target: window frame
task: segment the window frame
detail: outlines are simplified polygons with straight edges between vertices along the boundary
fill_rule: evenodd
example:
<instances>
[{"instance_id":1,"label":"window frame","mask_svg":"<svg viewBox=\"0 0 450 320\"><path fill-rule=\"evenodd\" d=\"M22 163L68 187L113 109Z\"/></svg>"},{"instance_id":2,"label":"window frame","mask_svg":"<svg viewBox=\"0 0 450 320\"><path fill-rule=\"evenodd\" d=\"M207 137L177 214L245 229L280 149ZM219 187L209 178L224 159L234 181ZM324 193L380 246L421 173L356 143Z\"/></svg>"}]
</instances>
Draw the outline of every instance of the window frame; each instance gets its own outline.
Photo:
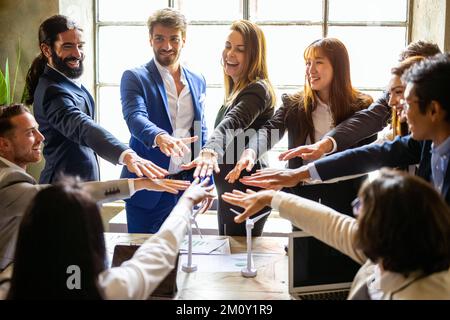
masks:
<instances>
[{"instance_id":1,"label":"window frame","mask_svg":"<svg viewBox=\"0 0 450 320\"><path fill-rule=\"evenodd\" d=\"M322 29L322 37L327 37L329 27L369 27L373 26L382 27L402 27L406 29L405 36L405 44L409 43L411 39L412 21L412 10L413 0L406 0L406 21L329 21L329 8L330 0L322 0L322 19L318 21L294 20L283 21L279 20L264 20L252 19L251 14L251 6L256 5L259 0L240 0L242 7L242 19L246 19L256 23L261 26L320 26ZM96 101L97 121L100 117L102 111L99 107L101 104L101 96L99 92L102 87L119 87L120 83L99 82L99 31L101 27L108 26L146 26L146 21L99 21L99 0L94 0L94 50L95 54L94 65L94 92ZM188 25L198 26L217 25L223 26L232 24L232 20L213 21L203 20L191 20ZM277 91L298 90L298 85L278 84L274 86ZM371 87L363 86L358 86L357 89L363 91L379 92L384 90L384 88L375 86ZM185 0L167 0L168 7L179 7L180 2ZM223 83L207 83L207 88L223 88ZM277 152L285 150L280 146L276 146L271 150ZM123 142L128 144L128 140Z\"/></svg>"}]
</instances>

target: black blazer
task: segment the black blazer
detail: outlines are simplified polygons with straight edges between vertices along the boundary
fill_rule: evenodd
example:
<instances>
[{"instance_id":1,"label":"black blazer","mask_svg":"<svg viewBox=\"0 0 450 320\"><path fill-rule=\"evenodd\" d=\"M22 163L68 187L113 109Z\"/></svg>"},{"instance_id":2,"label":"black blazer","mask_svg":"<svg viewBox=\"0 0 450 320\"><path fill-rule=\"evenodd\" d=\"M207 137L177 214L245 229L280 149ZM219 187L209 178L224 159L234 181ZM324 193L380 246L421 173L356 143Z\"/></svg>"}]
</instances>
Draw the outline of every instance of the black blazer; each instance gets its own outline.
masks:
<instances>
[{"instance_id":1,"label":"black blazer","mask_svg":"<svg viewBox=\"0 0 450 320\"><path fill-rule=\"evenodd\" d=\"M233 166L237 163L250 138L254 136L264 123L270 119L274 113L273 102L266 84L264 81L260 80L250 84L238 94L233 103L225 110L221 119L217 119L218 124L203 148L211 148L219 154L219 164L227 164ZM266 165L264 160L262 166Z\"/></svg>"},{"instance_id":2,"label":"black blazer","mask_svg":"<svg viewBox=\"0 0 450 320\"><path fill-rule=\"evenodd\" d=\"M45 138L43 152L46 162L40 177L40 183L51 183L57 179L57 174L61 173L78 176L87 181L94 180L99 180L99 169L96 154L113 164L117 164L121 153L126 150L127 146L118 141L114 136L95 122L95 105L92 97L83 86L79 87L74 83L47 65L39 80L34 96L33 110L40 129Z\"/></svg>"},{"instance_id":3,"label":"black blazer","mask_svg":"<svg viewBox=\"0 0 450 320\"><path fill-rule=\"evenodd\" d=\"M338 152L345 150L354 145L358 142L371 136L382 130L387 124L391 117L391 109L388 104L389 96L388 92L384 92L382 96L378 100L373 103L366 109L361 110L357 112L349 118L339 124L325 135L332 137L336 142Z\"/></svg>"},{"instance_id":4,"label":"black blazer","mask_svg":"<svg viewBox=\"0 0 450 320\"><path fill-rule=\"evenodd\" d=\"M256 151L258 157L262 156L264 152L270 150L284 135L288 130L288 148L291 149L305 144L309 134L306 122L307 124L306 114L303 109L296 106L292 106L289 100L289 95L285 94L282 97L283 104L277 110L272 118L266 123L250 141L248 147ZM297 168L303 165L303 159L296 157L288 161L288 168ZM372 136L357 143L356 139L355 143L348 147L353 147L366 144L375 140L377 137L372 134ZM355 102L354 109L359 110L367 107L363 98L367 96L363 96Z\"/></svg>"},{"instance_id":5,"label":"black blazer","mask_svg":"<svg viewBox=\"0 0 450 320\"><path fill-rule=\"evenodd\" d=\"M431 141L417 141L408 136L403 137L397 137L394 141L386 142L380 145L376 144L372 145L363 146L359 148L347 150L343 152L328 156L315 162L316 168L321 178L325 180L343 176L368 172L384 167L394 167L407 166L413 164L419 164L417 175L423 178L427 181L432 182L431 165ZM450 166L447 170L443 185L442 194L449 205L450 203L450 196L449 192L450 182Z\"/></svg>"}]
</instances>

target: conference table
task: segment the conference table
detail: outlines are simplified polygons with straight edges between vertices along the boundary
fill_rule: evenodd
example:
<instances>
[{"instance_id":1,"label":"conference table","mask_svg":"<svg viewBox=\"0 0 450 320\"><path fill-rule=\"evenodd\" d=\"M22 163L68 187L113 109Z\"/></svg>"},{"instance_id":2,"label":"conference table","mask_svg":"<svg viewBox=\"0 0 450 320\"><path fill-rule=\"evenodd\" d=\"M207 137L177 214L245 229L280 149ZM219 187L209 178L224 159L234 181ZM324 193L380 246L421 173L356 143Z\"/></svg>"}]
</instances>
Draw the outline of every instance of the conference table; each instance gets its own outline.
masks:
<instances>
[{"instance_id":1,"label":"conference table","mask_svg":"<svg viewBox=\"0 0 450 320\"><path fill-rule=\"evenodd\" d=\"M213 242L219 240L226 241L228 248L222 252L215 252L208 254L192 254L192 263L197 264L197 271L186 273L181 268L182 264L187 262L187 254L181 254L177 274L177 283L178 291L174 299L189 300L285 300L291 299L288 292L288 257L284 249L288 241L288 237L252 237L252 252L253 262L258 274L252 278L243 277L240 270L246 266L246 254L247 246L245 237L229 236L203 235L202 242ZM115 244L140 244L152 235L146 234L112 233L105 232L105 240L108 254L111 262ZM193 240L198 241L199 237Z\"/></svg>"}]
</instances>

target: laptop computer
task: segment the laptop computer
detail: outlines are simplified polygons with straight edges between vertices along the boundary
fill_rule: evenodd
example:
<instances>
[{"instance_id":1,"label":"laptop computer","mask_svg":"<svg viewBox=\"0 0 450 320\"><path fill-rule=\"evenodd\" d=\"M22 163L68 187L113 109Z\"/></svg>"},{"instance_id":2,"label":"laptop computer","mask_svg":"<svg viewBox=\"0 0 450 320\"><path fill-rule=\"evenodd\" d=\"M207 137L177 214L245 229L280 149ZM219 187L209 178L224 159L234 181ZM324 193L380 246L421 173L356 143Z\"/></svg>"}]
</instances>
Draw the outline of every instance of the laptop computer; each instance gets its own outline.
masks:
<instances>
[{"instance_id":1,"label":"laptop computer","mask_svg":"<svg viewBox=\"0 0 450 320\"><path fill-rule=\"evenodd\" d=\"M151 300L155 299L156 300L173 299L178 291L176 281L177 277L178 265L180 255L179 252L175 261L175 266L173 270L169 273L159 285L152 293L148 299ZM131 259L135 252L141 245L137 245L132 244L128 245L115 245L114 252L112 262L112 267L116 267L121 265L125 261Z\"/></svg>"},{"instance_id":2,"label":"laptop computer","mask_svg":"<svg viewBox=\"0 0 450 320\"><path fill-rule=\"evenodd\" d=\"M310 300L344 300L347 298L354 276L361 266L346 255L316 239L303 231L291 232L289 236L288 254L289 258L289 293L293 299Z\"/></svg>"}]
</instances>

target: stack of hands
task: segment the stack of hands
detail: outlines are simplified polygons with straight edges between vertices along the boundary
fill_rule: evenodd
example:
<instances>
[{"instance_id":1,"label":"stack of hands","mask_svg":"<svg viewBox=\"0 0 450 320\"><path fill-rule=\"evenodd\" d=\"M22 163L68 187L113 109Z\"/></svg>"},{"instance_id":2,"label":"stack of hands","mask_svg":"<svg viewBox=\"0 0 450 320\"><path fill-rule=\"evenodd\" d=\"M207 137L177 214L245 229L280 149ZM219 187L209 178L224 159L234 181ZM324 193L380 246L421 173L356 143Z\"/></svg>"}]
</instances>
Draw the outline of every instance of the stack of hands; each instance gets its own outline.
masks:
<instances>
[{"instance_id":1,"label":"stack of hands","mask_svg":"<svg viewBox=\"0 0 450 320\"><path fill-rule=\"evenodd\" d=\"M193 175L195 180L191 183L179 180L163 179L168 173L165 169L161 168L150 161L141 158L134 153L127 154L124 161L130 171L141 177L144 175L151 179L137 179L137 184L145 184L140 188L157 191L168 192L175 194L182 190L186 190L181 201L188 201L194 205L203 201L200 212L204 214L211 206L214 198L213 191L213 185L208 185L213 172L220 173L217 153L209 149L203 149L198 157L189 163L181 166L183 170L195 169ZM245 208L245 212L235 217L235 222L240 223L271 203L274 191L287 187L292 187L309 178L309 172L304 166L296 169L269 169L258 170L252 175L239 178L243 170L250 172L255 165L257 156L254 150L246 149L233 169L226 175L225 180L232 184L237 180L246 185L270 190L255 192L249 189L246 193L236 190L231 193L225 193L222 197L225 202ZM279 161L286 161L296 157L300 157L305 160L317 160L332 149L332 142L327 138L312 145L302 146L285 151L279 155ZM183 138L174 138L167 134L160 134L155 140L156 144L166 156L183 157L185 152L191 152L187 145L198 140L198 136Z\"/></svg>"}]
</instances>

